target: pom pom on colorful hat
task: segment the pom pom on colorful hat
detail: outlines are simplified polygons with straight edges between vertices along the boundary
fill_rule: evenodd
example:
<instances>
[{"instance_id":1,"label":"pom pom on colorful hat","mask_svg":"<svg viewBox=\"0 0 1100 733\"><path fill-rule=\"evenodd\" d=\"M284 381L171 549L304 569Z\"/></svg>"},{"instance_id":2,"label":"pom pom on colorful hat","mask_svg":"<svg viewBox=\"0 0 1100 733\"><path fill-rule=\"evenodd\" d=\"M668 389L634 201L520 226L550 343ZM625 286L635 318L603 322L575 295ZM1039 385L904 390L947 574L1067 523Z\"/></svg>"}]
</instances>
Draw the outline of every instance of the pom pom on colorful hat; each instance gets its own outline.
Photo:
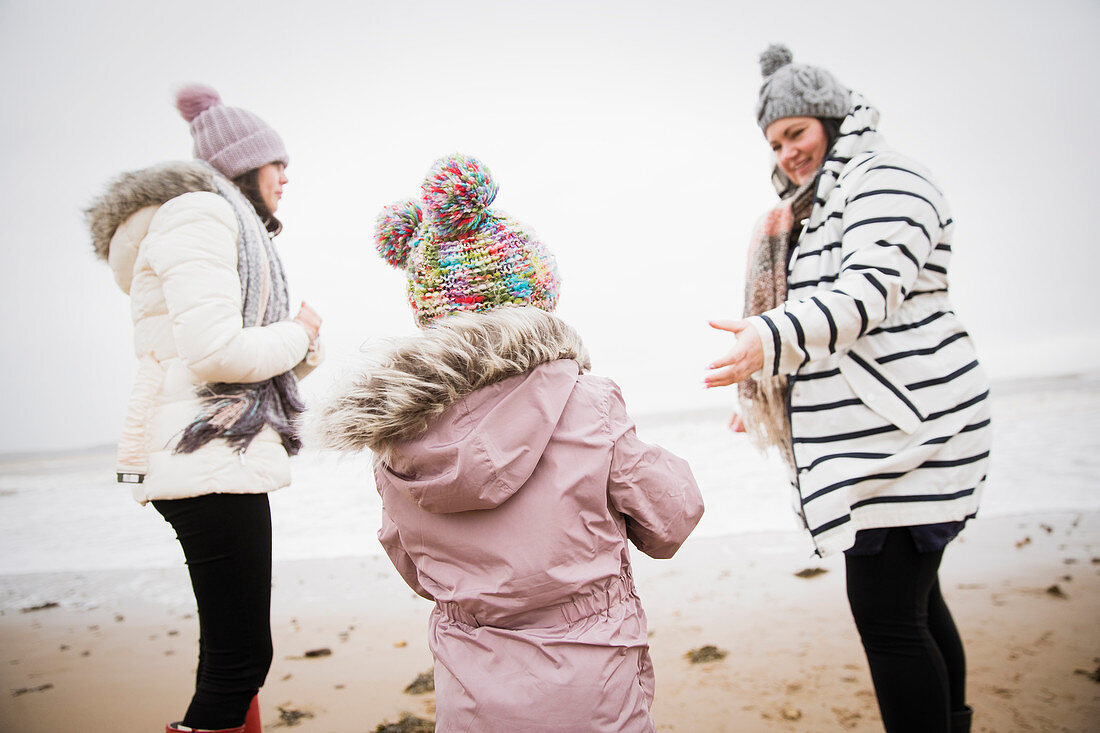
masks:
<instances>
[{"instance_id":1,"label":"pom pom on colorful hat","mask_svg":"<svg viewBox=\"0 0 1100 733\"><path fill-rule=\"evenodd\" d=\"M560 281L555 258L536 237L519 223L490 207L499 189L488 168L476 158L455 154L436 160L422 185L423 202L403 201L385 207L377 219L375 241L379 254L388 264L405 271L408 282L408 298L418 324L422 326L442 316L461 311L483 311L506 306L535 306L550 312L556 307Z\"/></svg>"},{"instance_id":2,"label":"pom pom on colorful hat","mask_svg":"<svg viewBox=\"0 0 1100 733\"><path fill-rule=\"evenodd\" d=\"M760 56L761 71L764 81L760 89L756 110L758 124L763 131L776 120L788 117L844 118L848 113L850 104L850 90L843 86L824 68L793 62L793 55L789 48L780 44L771 44Z\"/></svg>"},{"instance_id":3,"label":"pom pom on colorful hat","mask_svg":"<svg viewBox=\"0 0 1100 733\"><path fill-rule=\"evenodd\" d=\"M378 253L387 263L396 268L404 269L413 246L415 237L423 219L423 213L419 203L410 200L391 204L384 208L377 218L375 237Z\"/></svg>"},{"instance_id":4,"label":"pom pom on colorful hat","mask_svg":"<svg viewBox=\"0 0 1100 733\"><path fill-rule=\"evenodd\" d=\"M283 142L277 132L255 114L243 109L224 105L217 91L207 85L193 84L179 90L176 97L176 108L189 124L194 143L193 153L196 158L206 161L229 179L269 163L289 164L289 159Z\"/></svg>"}]
</instances>

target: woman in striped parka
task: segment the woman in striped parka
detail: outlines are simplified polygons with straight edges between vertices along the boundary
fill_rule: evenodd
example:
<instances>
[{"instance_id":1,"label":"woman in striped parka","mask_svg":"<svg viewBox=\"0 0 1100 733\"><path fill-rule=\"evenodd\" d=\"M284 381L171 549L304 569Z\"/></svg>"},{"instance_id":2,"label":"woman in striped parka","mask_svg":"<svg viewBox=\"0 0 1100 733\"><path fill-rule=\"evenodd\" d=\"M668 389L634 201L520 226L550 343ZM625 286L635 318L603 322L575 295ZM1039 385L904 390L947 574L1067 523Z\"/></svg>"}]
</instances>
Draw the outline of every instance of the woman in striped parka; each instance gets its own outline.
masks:
<instances>
[{"instance_id":1,"label":"woman in striped parka","mask_svg":"<svg viewBox=\"0 0 1100 733\"><path fill-rule=\"evenodd\" d=\"M971 710L965 703L965 660L961 640L940 591L938 571L944 548L976 513L988 466L991 437L987 379L979 366L972 341L951 307L947 275L954 226L947 202L926 168L891 150L877 130L878 112L822 68L793 63L789 49L773 45L760 57L764 78L757 107L757 120L776 156L775 182L782 202L759 221L750 249L744 320L713 321L711 326L736 334L734 348L710 366L704 381L711 387L739 383L741 422L758 443L778 447L791 468L794 507L820 555L844 551L849 602L867 657L886 731L970 731Z\"/></svg>"}]
</instances>

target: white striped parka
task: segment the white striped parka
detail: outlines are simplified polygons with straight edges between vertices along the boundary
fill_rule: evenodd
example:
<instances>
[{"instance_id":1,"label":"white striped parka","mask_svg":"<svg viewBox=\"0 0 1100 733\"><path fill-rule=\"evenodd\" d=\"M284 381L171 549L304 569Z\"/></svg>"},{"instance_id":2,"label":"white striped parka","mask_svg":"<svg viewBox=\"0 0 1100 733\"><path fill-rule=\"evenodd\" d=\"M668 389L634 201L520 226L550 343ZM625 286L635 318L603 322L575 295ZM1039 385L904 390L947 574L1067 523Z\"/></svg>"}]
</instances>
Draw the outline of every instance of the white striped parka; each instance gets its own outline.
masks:
<instances>
[{"instance_id":1,"label":"white striped parka","mask_svg":"<svg viewBox=\"0 0 1100 733\"><path fill-rule=\"evenodd\" d=\"M787 302L749 320L763 341L764 366L760 374L787 375L794 458L793 503L821 556L847 549L860 529L958 521L975 515L987 473L991 440L988 381L977 360L974 344L952 309L947 287L953 223L946 200L924 167L889 149L876 128L879 113L853 92L852 106L824 163L811 213L789 259Z\"/></svg>"}]
</instances>

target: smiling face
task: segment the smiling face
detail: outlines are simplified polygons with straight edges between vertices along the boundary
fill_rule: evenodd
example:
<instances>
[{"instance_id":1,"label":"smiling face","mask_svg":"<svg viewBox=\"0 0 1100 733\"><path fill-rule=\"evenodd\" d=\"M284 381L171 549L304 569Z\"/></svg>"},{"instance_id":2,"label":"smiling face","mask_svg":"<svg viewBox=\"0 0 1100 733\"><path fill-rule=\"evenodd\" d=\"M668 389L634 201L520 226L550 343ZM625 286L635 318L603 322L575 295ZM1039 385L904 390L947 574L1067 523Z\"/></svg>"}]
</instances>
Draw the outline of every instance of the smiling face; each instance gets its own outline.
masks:
<instances>
[{"instance_id":1,"label":"smiling face","mask_svg":"<svg viewBox=\"0 0 1100 733\"><path fill-rule=\"evenodd\" d=\"M283 187L288 181L285 172L285 166L280 162L266 164L258 169L257 182L260 194L270 213L274 214L281 200Z\"/></svg>"},{"instance_id":2,"label":"smiling face","mask_svg":"<svg viewBox=\"0 0 1100 733\"><path fill-rule=\"evenodd\" d=\"M798 186L812 179L824 161L828 146L828 140L823 124L815 117L789 117L779 119L769 125L765 132L767 140L777 157L778 164L783 172Z\"/></svg>"}]
</instances>

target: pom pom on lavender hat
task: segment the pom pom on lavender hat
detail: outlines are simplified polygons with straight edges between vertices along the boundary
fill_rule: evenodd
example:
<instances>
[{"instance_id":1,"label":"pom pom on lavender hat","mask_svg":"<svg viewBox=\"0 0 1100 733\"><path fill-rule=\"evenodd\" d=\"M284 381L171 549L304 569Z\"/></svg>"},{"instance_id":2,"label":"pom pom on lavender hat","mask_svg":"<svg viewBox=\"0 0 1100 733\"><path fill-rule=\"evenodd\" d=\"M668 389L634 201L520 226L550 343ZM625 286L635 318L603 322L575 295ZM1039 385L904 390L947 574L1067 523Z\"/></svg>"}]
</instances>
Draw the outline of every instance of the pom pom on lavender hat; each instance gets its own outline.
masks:
<instances>
[{"instance_id":1,"label":"pom pom on lavender hat","mask_svg":"<svg viewBox=\"0 0 1100 733\"><path fill-rule=\"evenodd\" d=\"M191 84L180 89L176 96L176 105L177 109L185 120L190 123L203 112L212 107L223 104L221 98L217 91L207 85L199 84Z\"/></svg>"}]
</instances>

